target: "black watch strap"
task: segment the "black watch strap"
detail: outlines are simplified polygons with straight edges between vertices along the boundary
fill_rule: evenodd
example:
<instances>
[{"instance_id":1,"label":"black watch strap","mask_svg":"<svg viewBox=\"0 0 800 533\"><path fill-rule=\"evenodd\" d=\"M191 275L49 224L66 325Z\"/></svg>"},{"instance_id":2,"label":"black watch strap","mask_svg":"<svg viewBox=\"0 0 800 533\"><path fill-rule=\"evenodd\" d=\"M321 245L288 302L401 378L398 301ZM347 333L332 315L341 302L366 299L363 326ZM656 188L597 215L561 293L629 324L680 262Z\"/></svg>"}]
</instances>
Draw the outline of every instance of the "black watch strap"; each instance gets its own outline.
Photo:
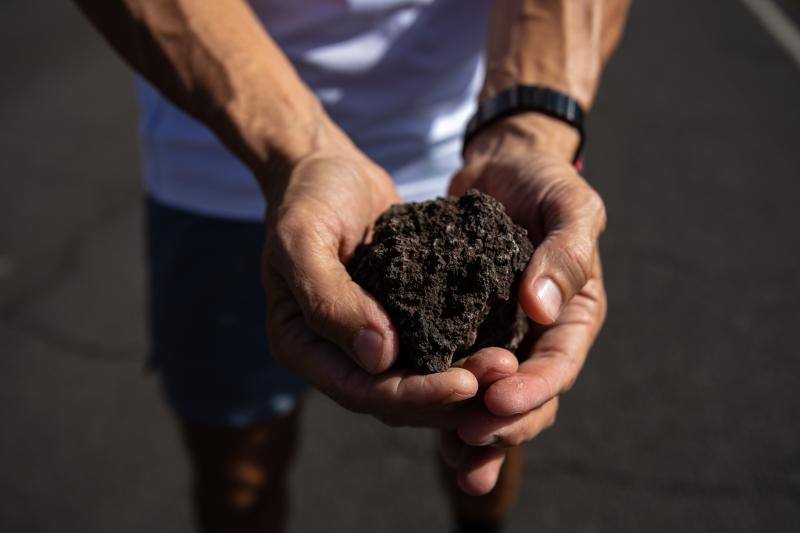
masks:
<instances>
[{"instance_id":1,"label":"black watch strap","mask_svg":"<svg viewBox=\"0 0 800 533\"><path fill-rule=\"evenodd\" d=\"M468 123L465 132L463 150L465 150L471 139L482 130L503 118L528 112L537 112L562 121L573 127L579 132L580 140L573 162L577 163L581 156L585 138L584 123L584 111L581 106L576 100L564 93L542 86L519 85L498 93L480 104L476 112Z\"/></svg>"}]
</instances>

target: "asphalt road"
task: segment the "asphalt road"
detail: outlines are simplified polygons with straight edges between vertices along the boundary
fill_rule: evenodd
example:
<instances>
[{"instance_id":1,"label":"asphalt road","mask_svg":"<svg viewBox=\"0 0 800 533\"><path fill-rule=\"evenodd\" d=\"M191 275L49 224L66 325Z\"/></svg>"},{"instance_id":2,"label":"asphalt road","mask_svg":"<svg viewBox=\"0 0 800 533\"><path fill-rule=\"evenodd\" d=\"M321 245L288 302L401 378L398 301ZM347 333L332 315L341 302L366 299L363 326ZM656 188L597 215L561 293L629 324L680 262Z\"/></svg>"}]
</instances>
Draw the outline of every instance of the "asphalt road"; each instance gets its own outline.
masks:
<instances>
[{"instance_id":1,"label":"asphalt road","mask_svg":"<svg viewBox=\"0 0 800 533\"><path fill-rule=\"evenodd\" d=\"M510 532L593 532L796 531L800 518L800 356L797 328L800 315L800 105L800 71L740 2L648 0L636 2L621 50L610 66L591 120L587 176L606 198L611 223L602 244L610 299L610 319L575 388L562 402L558 424L527 447L527 481ZM0 6L4 29L0 36L0 116L4 125L0 137L0 532L188 532L187 466L168 413L162 408L154 380L143 371L144 340L141 205L135 138L135 110L129 74L67 2L5 0ZM319 395L311 396L304 424L305 436L293 482L296 496L292 532L445 532L448 520L432 467L432 437L425 431L388 429L367 418L347 413Z\"/></svg>"}]
</instances>

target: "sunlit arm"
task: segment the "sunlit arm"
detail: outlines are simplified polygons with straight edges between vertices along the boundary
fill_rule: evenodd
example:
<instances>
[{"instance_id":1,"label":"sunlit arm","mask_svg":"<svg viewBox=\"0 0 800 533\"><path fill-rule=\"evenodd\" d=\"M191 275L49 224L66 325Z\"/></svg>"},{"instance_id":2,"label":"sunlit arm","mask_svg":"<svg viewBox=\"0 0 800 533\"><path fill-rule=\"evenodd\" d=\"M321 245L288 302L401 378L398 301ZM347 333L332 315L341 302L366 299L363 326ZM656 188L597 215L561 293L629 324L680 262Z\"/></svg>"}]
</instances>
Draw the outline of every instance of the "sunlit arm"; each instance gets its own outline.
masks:
<instances>
[{"instance_id":1,"label":"sunlit arm","mask_svg":"<svg viewBox=\"0 0 800 533\"><path fill-rule=\"evenodd\" d=\"M604 65L617 45L623 30L630 0L504 0L493 3L487 52L486 80L479 98L484 100L503 90L518 84L547 86L573 96L586 110L592 106ZM546 147L569 156L573 154L578 142L577 134L569 127L557 121L532 114L528 114L509 122L522 136L524 128L529 127L531 136L542 137L533 130L547 129L547 139L536 138L536 143L546 143Z\"/></svg>"},{"instance_id":2,"label":"sunlit arm","mask_svg":"<svg viewBox=\"0 0 800 533\"><path fill-rule=\"evenodd\" d=\"M203 122L264 181L274 166L292 162L314 150L332 135L340 141L343 136L331 123L313 93L304 85L283 53L266 32L247 3L242 0L73 0L108 41L130 65L184 111Z\"/></svg>"}]
</instances>

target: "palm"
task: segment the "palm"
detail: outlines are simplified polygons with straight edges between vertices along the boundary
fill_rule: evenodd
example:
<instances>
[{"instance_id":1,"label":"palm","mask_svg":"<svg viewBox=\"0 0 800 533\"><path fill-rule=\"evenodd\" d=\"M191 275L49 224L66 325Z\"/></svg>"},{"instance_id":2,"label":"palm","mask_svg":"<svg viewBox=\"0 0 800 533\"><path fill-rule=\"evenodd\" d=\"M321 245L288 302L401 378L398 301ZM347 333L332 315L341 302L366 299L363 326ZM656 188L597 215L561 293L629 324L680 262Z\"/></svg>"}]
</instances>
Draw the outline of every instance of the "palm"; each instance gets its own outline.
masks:
<instances>
[{"instance_id":1,"label":"palm","mask_svg":"<svg viewBox=\"0 0 800 533\"><path fill-rule=\"evenodd\" d=\"M517 374L493 384L486 393L485 400L490 410L496 414L506 416L519 414L542 405L566 390L572 385L605 318L606 300L599 255L593 242L570 243L569 236L595 220L594 193L571 166L556 158L544 155L532 155L514 158L485 160L467 166L454 177L450 190L451 194L461 194L470 188L476 188L497 198L515 221L527 229L534 244L541 249L534 256L520 284L520 300L530 316L534 314L529 311L534 305L531 290L532 272L540 272L543 268L540 263L551 255L550 250L560 248L564 258L559 266L572 273L571 278L580 280L572 297L567 299L555 321L546 325L536 324L521 348L522 363ZM517 397L513 402L507 397Z\"/></svg>"},{"instance_id":2,"label":"palm","mask_svg":"<svg viewBox=\"0 0 800 533\"><path fill-rule=\"evenodd\" d=\"M474 396L478 386L475 378L467 369L457 368L441 374L425 376L399 371L391 371L378 374L367 372L342 348L349 345L351 330L342 331L336 327L336 318L369 315L377 322L388 321L378 303L350 278L344 265L376 217L392 203L399 200L389 177L369 161L337 158L315 159L296 168L290 180L271 203L267 219L267 240L262 265L263 281L267 298L267 326L273 354L286 367L344 406L354 411L368 412L389 423L441 427L449 423L448 415L461 400ZM384 359L385 367L392 362Z\"/></svg>"},{"instance_id":3,"label":"palm","mask_svg":"<svg viewBox=\"0 0 800 533\"><path fill-rule=\"evenodd\" d=\"M453 428L456 422L455 412L464 408L463 402L474 395L474 389L462 374L469 372L461 367L440 374L422 375L403 370L392 370L376 375L369 374L354 363L333 344L314 332L307 324L300 309L286 284L279 275L272 273L268 277L268 327L272 350L289 370L303 376L322 392L347 409L358 412L367 412L366 405L370 413L389 425L406 425L424 427Z\"/></svg>"}]
</instances>

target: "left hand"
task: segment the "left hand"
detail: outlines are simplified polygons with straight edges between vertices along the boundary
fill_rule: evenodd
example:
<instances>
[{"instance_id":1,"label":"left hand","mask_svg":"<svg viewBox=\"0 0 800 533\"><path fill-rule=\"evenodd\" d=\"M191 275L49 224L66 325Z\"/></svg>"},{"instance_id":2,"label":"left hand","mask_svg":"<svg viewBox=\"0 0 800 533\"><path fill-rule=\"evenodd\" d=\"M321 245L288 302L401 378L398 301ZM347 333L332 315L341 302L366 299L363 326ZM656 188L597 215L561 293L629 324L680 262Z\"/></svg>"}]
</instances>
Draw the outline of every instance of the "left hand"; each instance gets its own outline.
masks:
<instances>
[{"instance_id":1,"label":"left hand","mask_svg":"<svg viewBox=\"0 0 800 533\"><path fill-rule=\"evenodd\" d=\"M513 220L527 229L530 238L537 247L520 281L519 302L526 313L536 324L523 345L522 362L513 374L499 377L484 387L483 403L462 418L456 432L442 432L442 455L445 462L458 471L459 485L468 493L481 494L493 489L505 455L504 449L526 442L554 423L560 395L573 385L605 318L606 300L597 240L607 224L604 205L600 197L577 172L571 162L578 135L568 126L543 116L531 113L508 118L480 133L468 146L463 168L453 177L449 193L458 196L473 187L498 199Z\"/></svg>"}]
</instances>

